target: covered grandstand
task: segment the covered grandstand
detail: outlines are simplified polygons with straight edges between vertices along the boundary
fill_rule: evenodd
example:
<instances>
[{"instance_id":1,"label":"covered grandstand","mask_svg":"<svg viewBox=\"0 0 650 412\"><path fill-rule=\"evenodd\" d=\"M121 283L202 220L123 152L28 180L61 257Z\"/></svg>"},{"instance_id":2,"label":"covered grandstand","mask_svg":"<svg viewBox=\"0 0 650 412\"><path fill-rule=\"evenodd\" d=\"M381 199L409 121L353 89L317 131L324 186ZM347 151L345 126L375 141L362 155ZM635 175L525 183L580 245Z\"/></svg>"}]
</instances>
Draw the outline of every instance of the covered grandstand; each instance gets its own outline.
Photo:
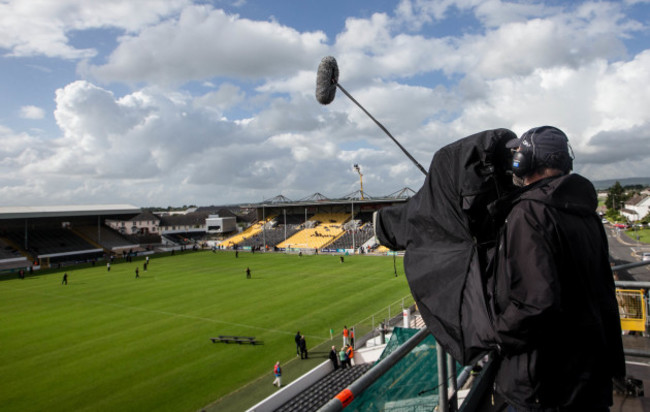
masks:
<instances>
[{"instance_id":1,"label":"covered grandstand","mask_svg":"<svg viewBox=\"0 0 650 412\"><path fill-rule=\"evenodd\" d=\"M0 207L0 269L47 267L53 264L88 261L100 258L106 253L118 249L136 249L139 245L105 225L106 219L129 218L140 214L141 210L135 206L123 204L109 205L63 206L23 207Z\"/></svg>"},{"instance_id":2,"label":"covered grandstand","mask_svg":"<svg viewBox=\"0 0 650 412\"><path fill-rule=\"evenodd\" d=\"M414 192L408 188L404 189L383 197L372 197L365 192L362 200L360 192L354 192L342 198L331 199L319 193L294 201L282 195L265 200L260 203L242 205L241 207L255 211L257 222L244 231L224 240L221 244L229 248L256 249L269 249L293 251L352 252L369 250L373 238L372 215L377 210L407 201Z\"/></svg>"}]
</instances>

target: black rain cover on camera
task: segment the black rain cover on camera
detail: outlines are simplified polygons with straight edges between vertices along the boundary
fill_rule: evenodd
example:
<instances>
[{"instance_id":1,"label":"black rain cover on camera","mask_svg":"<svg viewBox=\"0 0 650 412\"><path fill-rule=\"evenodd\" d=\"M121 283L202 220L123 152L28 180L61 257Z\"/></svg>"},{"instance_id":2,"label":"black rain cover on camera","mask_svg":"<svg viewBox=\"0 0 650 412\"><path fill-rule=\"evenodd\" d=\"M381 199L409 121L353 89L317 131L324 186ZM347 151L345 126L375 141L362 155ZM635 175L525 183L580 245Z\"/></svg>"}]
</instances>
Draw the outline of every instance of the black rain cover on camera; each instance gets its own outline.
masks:
<instances>
[{"instance_id":1,"label":"black rain cover on camera","mask_svg":"<svg viewBox=\"0 0 650 412\"><path fill-rule=\"evenodd\" d=\"M494 222L487 212L487 204L514 190L511 177L507 174L509 153L504 144L517 136L511 131L503 128L481 132L461 139L440 149L434 156L422 188L405 204L383 208L378 212L375 229L379 242L393 250L405 250L404 267L409 286L427 326L436 339L456 360L465 365L486 353L486 343L495 341L484 290L486 268L501 222Z\"/></svg>"}]
</instances>

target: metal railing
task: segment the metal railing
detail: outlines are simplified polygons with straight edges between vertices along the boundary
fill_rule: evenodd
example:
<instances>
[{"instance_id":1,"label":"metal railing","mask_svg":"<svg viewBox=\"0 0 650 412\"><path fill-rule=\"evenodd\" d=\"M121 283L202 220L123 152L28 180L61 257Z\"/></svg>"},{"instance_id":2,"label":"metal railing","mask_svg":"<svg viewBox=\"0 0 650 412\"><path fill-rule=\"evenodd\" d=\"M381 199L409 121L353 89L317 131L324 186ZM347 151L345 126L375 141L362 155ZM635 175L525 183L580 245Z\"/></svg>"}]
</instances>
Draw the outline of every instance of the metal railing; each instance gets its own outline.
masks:
<instances>
[{"instance_id":1,"label":"metal railing","mask_svg":"<svg viewBox=\"0 0 650 412\"><path fill-rule=\"evenodd\" d=\"M398 324L402 318L403 310L412 308L415 304L414 298L410 294L404 297L351 326L355 336L354 345L355 349L364 345L369 340L377 336L381 335L382 331L390 327Z\"/></svg>"},{"instance_id":2,"label":"metal railing","mask_svg":"<svg viewBox=\"0 0 650 412\"><path fill-rule=\"evenodd\" d=\"M438 365L443 366L438 368L439 394L439 405L437 410L441 412L455 411L466 412L475 412L479 410L492 385L497 365L492 354L486 354L488 359L459 409L458 404L458 389L464 385L471 369L476 365L466 367L456 378L455 367L455 360L438 345ZM354 399L412 350L429 335L428 329L424 328L414 335L398 349L377 364L356 381L321 408L318 412L329 412L342 410ZM650 290L650 282L624 281L616 281L617 297L623 297L619 304L627 303L629 307L633 307L634 315L628 318L642 319L644 332L647 326L648 300L644 292ZM648 265L650 261L645 261L623 265L615 266L611 270L623 270ZM383 317L373 315L370 322L362 322L354 326L363 325L363 329L367 325L373 330L378 319ZM650 353L638 353L634 351L624 350L627 356L642 356L650 358ZM386 320L391 318L391 309L388 309ZM401 303L401 308L409 307ZM628 315L622 312L627 319Z\"/></svg>"}]
</instances>

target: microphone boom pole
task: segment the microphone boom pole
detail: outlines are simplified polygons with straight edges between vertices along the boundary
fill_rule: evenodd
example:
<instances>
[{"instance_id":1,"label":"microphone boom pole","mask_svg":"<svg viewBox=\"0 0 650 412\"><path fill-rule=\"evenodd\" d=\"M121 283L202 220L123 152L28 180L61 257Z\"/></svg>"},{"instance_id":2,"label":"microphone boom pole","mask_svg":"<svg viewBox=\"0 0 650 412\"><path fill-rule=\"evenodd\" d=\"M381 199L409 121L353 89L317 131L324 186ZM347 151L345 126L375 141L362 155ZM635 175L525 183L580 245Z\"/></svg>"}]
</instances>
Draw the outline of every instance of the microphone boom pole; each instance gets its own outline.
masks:
<instances>
[{"instance_id":1,"label":"microphone boom pole","mask_svg":"<svg viewBox=\"0 0 650 412\"><path fill-rule=\"evenodd\" d=\"M366 114L376 123L379 128L385 132L388 137L392 139L392 140L403 152L415 165L426 177L427 173L423 166L399 143L385 127L377 120L351 95L336 81L336 86Z\"/></svg>"},{"instance_id":2,"label":"microphone boom pole","mask_svg":"<svg viewBox=\"0 0 650 412\"><path fill-rule=\"evenodd\" d=\"M326 105L333 101L336 93L336 88L338 88L349 98L367 115L371 118L417 167L426 177L427 172L417 161L392 135L382 124L378 121L355 99L338 83L339 72L337 63L334 57L328 55L322 59L317 71L316 94L316 98L319 103Z\"/></svg>"}]
</instances>

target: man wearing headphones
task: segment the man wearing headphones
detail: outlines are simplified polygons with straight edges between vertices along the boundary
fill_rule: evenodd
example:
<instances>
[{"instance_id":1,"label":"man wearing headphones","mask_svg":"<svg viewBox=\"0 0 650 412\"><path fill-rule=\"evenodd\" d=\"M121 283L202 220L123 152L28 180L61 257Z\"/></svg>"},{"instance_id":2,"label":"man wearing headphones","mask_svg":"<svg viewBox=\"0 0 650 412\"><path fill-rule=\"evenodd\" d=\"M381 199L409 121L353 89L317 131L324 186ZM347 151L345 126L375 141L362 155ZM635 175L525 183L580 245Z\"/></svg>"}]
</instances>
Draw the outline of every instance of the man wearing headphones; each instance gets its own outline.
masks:
<instances>
[{"instance_id":1,"label":"man wearing headphones","mask_svg":"<svg viewBox=\"0 0 650 412\"><path fill-rule=\"evenodd\" d=\"M550 126L541 126L530 130L506 145L514 151L512 165L515 183L522 187L514 193L493 203L489 209L494 216L507 216L499 237L494 273L488 288L497 340L491 344L499 352L500 364L494 387L497 393L504 397L510 411L608 411L612 401L612 378L626 375L614 281L610 267L608 245L604 229L596 212L597 196L593 185L580 175L571 174L573 159L567 137L561 130Z\"/></svg>"}]
</instances>

